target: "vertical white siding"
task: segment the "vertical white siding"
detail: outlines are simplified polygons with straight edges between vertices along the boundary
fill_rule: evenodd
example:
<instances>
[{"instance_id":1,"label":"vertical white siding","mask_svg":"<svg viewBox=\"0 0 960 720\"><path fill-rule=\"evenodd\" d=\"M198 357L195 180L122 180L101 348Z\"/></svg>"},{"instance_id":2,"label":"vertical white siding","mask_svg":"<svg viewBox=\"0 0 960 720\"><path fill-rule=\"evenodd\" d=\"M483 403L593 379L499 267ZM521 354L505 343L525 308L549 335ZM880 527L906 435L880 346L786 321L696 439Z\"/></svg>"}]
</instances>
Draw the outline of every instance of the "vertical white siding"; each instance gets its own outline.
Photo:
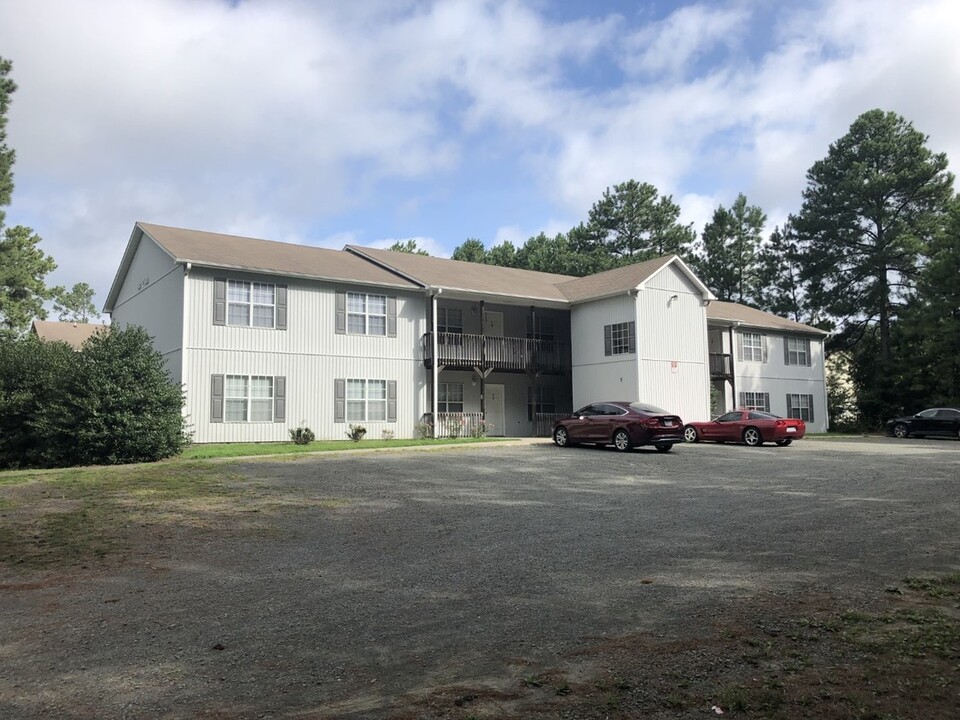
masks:
<instances>
[{"instance_id":1,"label":"vertical white siding","mask_svg":"<svg viewBox=\"0 0 960 720\"><path fill-rule=\"evenodd\" d=\"M154 348L164 355L171 378L178 383L182 380L180 355L183 335L183 268L177 264L150 239L144 236L139 245L116 301L111 317L112 324L121 327L132 325L142 325L153 339Z\"/></svg>"},{"instance_id":2,"label":"vertical white siding","mask_svg":"<svg viewBox=\"0 0 960 720\"><path fill-rule=\"evenodd\" d=\"M811 366L787 365L784 361L784 335L771 331L760 331L748 329L735 329L734 334L734 346L732 350L737 398L733 397L733 407L739 405L739 392L765 392L770 394L770 412L786 417L787 412L786 397L787 393L812 395L814 400L814 422L807 425L810 432L825 432L827 427L827 402L825 376L823 339L810 338L811 354ZM739 342L738 335L743 331L760 332L765 335L768 349L767 362L744 361L738 359L736 347Z\"/></svg>"},{"instance_id":3,"label":"vertical white siding","mask_svg":"<svg viewBox=\"0 0 960 720\"><path fill-rule=\"evenodd\" d=\"M413 437L415 424L426 411L427 375L422 362L420 338L425 329L425 299L423 294L372 287L344 286L321 282L241 273L223 273L194 269L189 278L186 362L189 412L196 442L279 441L289 439L288 429L305 424L321 439L344 439L349 423L334 423L334 378L397 380L397 422L365 422L369 438L380 438L384 429L394 432L396 437ZM250 374L286 377L287 410L285 423L210 423L211 375ZM213 325L213 277L219 277L287 284L288 330ZM397 337L335 334L335 295L337 288L397 297Z\"/></svg>"},{"instance_id":4,"label":"vertical white siding","mask_svg":"<svg viewBox=\"0 0 960 720\"><path fill-rule=\"evenodd\" d=\"M574 306L570 314L572 357L572 391L573 409L601 400L633 400L638 398L638 379L637 354L604 355L604 326L609 324L636 321L636 304L635 297L625 294Z\"/></svg>"}]
</instances>

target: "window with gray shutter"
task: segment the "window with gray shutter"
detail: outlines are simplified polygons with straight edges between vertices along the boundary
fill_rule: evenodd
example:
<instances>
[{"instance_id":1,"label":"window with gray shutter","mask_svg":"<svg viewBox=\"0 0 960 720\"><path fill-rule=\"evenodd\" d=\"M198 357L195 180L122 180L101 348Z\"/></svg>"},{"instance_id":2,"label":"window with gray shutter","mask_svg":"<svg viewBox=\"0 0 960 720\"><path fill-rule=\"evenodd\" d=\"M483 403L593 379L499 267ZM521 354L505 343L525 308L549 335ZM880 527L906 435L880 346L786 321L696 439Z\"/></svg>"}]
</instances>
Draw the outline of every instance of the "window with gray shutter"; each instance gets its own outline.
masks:
<instances>
[{"instance_id":1,"label":"window with gray shutter","mask_svg":"<svg viewBox=\"0 0 960 720\"><path fill-rule=\"evenodd\" d=\"M346 292L339 289L336 293L336 299L335 303L336 307L335 316L335 330L336 334L346 334L347 325L346 300Z\"/></svg>"},{"instance_id":2,"label":"window with gray shutter","mask_svg":"<svg viewBox=\"0 0 960 720\"><path fill-rule=\"evenodd\" d=\"M393 380L387 381L387 422L396 422L397 418L397 381Z\"/></svg>"},{"instance_id":3,"label":"window with gray shutter","mask_svg":"<svg viewBox=\"0 0 960 720\"><path fill-rule=\"evenodd\" d=\"M345 404L346 388L346 379L335 379L334 384L334 422L339 423L345 422L346 408Z\"/></svg>"},{"instance_id":4,"label":"window with gray shutter","mask_svg":"<svg viewBox=\"0 0 960 720\"><path fill-rule=\"evenodd\" d=\"M226 325L226 319L227 281L225 278L214 278L214 297L213 320L213 325Z\"/></svg>"},{"instance_id":5,"label":"window with gray shutter","mask_svg":"<svg viewBox=\"0 0 960 720\"><path fill-rule=\"evenodd\" d=\"M386 332L388 337L397 337L397 313L398 315L397 301L397 297L387 297L387 311Z\"/></svg>"},{"instance_id":6,"label":"window with gray shutter","mask_svg":"<svg viewBox=\"0 0 960 720\"><path fill-rule=\"evenodd\" d=\"M283 330L287 329L287 285L277 285L275 298L276 306L276 329Z\"/></svg>"},{"instance_id":7,"label":"window with gray shutter","mask_svg":"<svg viewBox=\"0 0 960 720\"><path fill-rule=\"evenodd\" d=\"M285 390L285 376L275 376L274 381L274 422L285 422L285 411L286 407Z\"/></svg>"},{"instance_id":8,"label":"window with gray shutter","mask_svg":"<svg viewBox=\"0 0 960 720\"><path fill-rule=\"evenodd\" d=\"M612 355L613 342L612 335L612 325L604 325L604 353L606 357Z\"/></svg>"},{"instance_id":9,"label":"window with gray shutter","mask_svg":"<svg viewBox=\"0 0 960 720\"><path fill-rule=\"evenodd\" d=\"M211 422L220 423L224 422L224 375L211 375Z\"/></svg>"}]
</instances>

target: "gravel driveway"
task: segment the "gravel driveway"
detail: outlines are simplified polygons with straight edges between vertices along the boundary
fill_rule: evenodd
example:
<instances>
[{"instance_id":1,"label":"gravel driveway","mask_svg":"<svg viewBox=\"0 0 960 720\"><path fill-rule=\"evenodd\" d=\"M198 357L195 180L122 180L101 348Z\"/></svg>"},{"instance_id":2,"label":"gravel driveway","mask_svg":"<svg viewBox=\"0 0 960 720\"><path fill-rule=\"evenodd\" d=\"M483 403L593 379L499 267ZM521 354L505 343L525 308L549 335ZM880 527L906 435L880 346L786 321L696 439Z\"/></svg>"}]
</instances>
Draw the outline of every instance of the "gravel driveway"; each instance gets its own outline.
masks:
<instances>
[{"instance_id":1,"label":"gravel driveway","mask_svg":"<svg viewBox=\"0 0 960 720\"><path fill-rule=\"evenodd\" d=\"M230 469L296 501L264 516L256 532L181 530L137 548L120 563L4 585L0 610L0 717L145 717L388 716L391 699L443 685L515 681L533 668L555 666L587 642L639 632L674 638L696 636L727 603L752 595L828 591L852 598L872 594L907 575L960 570L960 441L805 440L789 448L685 445L668 454L530 445L325 456L234 464Z\"/></svg>"}]
</instances>

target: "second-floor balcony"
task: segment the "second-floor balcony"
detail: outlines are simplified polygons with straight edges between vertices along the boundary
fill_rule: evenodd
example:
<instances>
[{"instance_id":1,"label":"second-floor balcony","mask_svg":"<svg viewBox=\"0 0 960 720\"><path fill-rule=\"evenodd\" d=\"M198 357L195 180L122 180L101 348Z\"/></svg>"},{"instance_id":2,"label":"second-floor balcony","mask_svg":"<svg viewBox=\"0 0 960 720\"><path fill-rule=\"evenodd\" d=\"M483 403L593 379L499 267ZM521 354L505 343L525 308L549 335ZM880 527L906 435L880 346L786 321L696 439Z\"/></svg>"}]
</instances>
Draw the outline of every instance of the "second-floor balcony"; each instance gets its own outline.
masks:
<instances>
[{"instance_id":1,"label":"second-floor balcony","mask_svg":"<svg viewBox=\"0 0 960 720\"><path fill-rule=\"evenodd\" d=\"M732 357L730 354L716 353L709 353L709 359L710 375L711 379L732 379L733 375L733 370Z\"/></svg>"},{"instance_id":2,"label":"second-floor balcony","mask_svg":"<svg viewBox=\"0 0 960 720\"><path fill-rule=\"evenodd\" d=\"M551 374L567 373L570 368L570 350L568 344L553 340L490 336L458 333L438 333L437 352L438 365L451 369L489 369L508 372L523 372L534 371ZM422 340L424 362L427 367L433 367L433 350L432 333L425 333Z\"/></svg>"}]
</instances>

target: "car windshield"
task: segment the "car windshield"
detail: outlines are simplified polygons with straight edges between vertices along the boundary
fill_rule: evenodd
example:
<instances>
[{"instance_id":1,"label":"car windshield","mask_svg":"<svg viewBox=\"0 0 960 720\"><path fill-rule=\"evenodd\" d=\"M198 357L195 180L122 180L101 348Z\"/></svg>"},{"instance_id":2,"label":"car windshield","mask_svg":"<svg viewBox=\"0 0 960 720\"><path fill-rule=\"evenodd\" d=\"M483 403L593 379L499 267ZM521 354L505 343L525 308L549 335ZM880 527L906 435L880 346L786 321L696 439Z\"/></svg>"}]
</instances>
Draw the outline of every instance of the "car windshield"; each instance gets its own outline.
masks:
<instances>
[{"instance_id":1,"label":"car windshield","mask_svg":"<svg viewBox=\"0 0 960 720\"><path fill-rule=\"evenodd\" d=\"M672 414L661 408L652 405L636 402L634 403L630 403L630 408L640 413L656 415L663 415Z\"/></svg>"}]
</instances>

